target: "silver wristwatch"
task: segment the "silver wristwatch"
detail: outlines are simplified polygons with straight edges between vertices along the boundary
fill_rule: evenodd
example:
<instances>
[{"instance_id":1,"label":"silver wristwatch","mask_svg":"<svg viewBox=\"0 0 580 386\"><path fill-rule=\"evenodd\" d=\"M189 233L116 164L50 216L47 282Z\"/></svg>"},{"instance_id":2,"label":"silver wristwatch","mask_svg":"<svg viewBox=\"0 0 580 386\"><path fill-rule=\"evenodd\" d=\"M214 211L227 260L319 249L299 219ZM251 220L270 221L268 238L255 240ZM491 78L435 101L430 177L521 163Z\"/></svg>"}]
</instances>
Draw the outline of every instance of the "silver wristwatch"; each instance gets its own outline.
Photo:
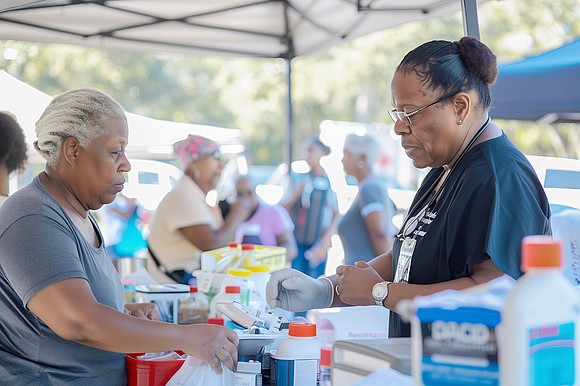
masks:
<instances>
[{"instance_id":1,"label":"silver wristwatch","mask_svg":"<svg viewBox=\"0 0 580 386\"><path fill-rule=\"evenodd\" d=\"M374 285L372 289L372 295L375 301L376 305L382 306L384 307L383 301L387 298L388 294L388 285L392 282L385 281L383 282L379 282Z\"/></svg>"}]
</instances>

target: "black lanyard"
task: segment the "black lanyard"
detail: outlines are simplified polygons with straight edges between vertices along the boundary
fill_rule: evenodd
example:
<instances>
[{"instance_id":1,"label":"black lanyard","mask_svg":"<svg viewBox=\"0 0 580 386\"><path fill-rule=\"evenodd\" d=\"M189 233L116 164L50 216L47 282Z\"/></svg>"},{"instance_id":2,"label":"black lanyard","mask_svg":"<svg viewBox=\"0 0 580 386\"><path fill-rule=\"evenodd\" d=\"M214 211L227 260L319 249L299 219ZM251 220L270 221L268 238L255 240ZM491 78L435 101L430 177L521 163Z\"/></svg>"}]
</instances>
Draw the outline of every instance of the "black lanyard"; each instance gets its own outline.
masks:
<instances>
[{"instance_id":1,"label":"black lanyard","mask_svg":"<svg viewBox=\"0 0 580 386\"><path fill-rule=\"evenodd\" d=\"M467 146L462 152L444 180L442 186L435 192L433 191L446 172L442 172L421 197L409 210L404 220L399 232L396 236L398 238L402 241L416 230L419 225L419 223L427 212L436 201L441 194L450 179L451 175L461 160L488 126L491 120L488 116L486 121L470 141ZM418 209L429 196L430 198L424 209L418 212L416 216L410 217L413 212ZM416 223L408 233L405 229L411 220Z\"/></svg>"}]
</instances>

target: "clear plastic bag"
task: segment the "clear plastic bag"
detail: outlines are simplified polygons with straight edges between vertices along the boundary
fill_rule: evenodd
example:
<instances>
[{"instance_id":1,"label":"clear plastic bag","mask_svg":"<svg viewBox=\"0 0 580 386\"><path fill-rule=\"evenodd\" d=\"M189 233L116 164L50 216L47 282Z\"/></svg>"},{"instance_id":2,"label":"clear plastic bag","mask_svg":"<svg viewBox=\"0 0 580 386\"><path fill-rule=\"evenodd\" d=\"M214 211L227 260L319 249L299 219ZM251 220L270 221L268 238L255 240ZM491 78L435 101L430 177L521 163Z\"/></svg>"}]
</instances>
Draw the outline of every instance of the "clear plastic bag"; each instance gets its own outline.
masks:
<instances>
[{"instance_id":1,"label":"clear plastic bag","mask_svg":"<svg viewBox=\"0 0 580 386\"><path fill-rule=\"evenodd\" d=\"M235 381L234 374L231 370L222 364L222 374L216 374L210 365L195 357L188 356L184 363L168 382L165 386L234 386Z\"/></svg>"}]
</instances>

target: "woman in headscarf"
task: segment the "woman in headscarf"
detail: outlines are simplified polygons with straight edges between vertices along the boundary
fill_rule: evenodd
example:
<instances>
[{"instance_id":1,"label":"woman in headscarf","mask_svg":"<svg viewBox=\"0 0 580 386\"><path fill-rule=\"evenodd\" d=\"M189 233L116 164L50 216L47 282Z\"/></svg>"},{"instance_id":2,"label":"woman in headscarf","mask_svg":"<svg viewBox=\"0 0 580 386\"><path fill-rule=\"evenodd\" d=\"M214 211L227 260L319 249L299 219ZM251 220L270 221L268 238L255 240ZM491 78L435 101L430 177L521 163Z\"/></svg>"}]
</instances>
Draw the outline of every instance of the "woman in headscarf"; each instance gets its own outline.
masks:
<instances>
[{"instance_id":1,"label":"woman in headscarf","mask_svg":"<svg viewBox=\"0 0 580 386\"><path fill-rule=\"evenodd\" d=\"M175 144L174 150L184 172L183 176L173 189L162 199L153 217L148 243L155 264L176 282L187 283L193 270L200 268L200 252L227 246L234 238L236 230L241 223L249 217L251 209L247 200L241 200L230 205L230 211L223 220L218 207L212 207L206 203L206 195L217 186L224 166L224 158L217 143L204 137L191 135L188 138ZM155 272L154 268L149 264L150 271ZM161 275L160 280L166 279Z\"/></svg>"}]
</instances>

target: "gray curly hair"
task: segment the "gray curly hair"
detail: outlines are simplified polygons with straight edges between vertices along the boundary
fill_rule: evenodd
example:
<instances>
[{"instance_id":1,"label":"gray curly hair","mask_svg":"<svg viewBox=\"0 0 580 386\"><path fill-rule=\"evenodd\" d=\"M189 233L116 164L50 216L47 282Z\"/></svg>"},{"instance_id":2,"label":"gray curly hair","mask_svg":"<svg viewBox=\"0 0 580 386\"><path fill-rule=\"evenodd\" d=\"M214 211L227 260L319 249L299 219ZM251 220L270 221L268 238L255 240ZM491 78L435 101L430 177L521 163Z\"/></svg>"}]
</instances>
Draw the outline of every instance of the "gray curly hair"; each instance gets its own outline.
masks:
<instances>
[{"instance_id":1,"label":"gray curly hair","mask_svg":"<svg viewBox=\"0 0 580 386\"><path fill-rule=\"evenodd\" d=\"M106 118L126 118L124 110L112 97L98 90L89 88L81 88L68 91L56 96L50 103L36 123L35 131L38 139L33 143L36 149L52 168L56 167L59 160L64 140L69 137L74 137L84 149L89 148L94 140L104 135L107 131L99 124Z\"/></svg>"}]
</instances>

